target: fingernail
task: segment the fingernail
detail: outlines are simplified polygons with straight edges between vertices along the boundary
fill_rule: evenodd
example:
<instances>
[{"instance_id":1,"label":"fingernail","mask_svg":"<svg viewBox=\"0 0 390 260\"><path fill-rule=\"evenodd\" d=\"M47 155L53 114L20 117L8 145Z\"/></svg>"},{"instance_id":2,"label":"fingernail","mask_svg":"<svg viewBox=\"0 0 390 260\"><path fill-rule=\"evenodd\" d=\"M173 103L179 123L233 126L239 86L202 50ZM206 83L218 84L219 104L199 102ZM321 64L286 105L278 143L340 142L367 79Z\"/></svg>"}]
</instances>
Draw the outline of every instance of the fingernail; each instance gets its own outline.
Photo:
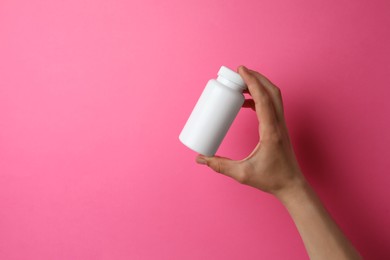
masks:
<instances>
[{"instance_id":1,"label":"fingernail","mask_svg":"<svg viewBox=\"0 0 390 260\"><path fill-rule=\"evenodd\" d=\"M204 158L200 157L197 157L196 160L197 163L200 164L204 165L208 163L207 162Z\"/></svg>"},{"instance_id":2,"label":"fingernail","mask_svg":"<svg viewBox=\"0 0 390 260\"><path fill-rule=\"evenodd\" d=\"M242 67L245 71L249 71L248 70L243 64Z\"/></svg>"}]
</instances>

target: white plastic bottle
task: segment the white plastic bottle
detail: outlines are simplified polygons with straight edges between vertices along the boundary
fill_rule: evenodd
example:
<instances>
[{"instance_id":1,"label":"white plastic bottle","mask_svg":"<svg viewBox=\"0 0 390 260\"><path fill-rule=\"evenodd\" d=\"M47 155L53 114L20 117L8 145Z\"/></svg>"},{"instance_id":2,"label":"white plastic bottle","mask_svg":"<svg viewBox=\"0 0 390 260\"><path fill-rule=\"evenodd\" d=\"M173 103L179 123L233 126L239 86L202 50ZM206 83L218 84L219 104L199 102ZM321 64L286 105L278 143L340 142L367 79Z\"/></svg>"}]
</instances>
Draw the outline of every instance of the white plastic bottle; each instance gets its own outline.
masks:
<instances>
[{"instance_id":1,"label":"white plastic bottle","mask_svg":"<svg viewBox=\"0 0 390 260\"><path fill-rule=\"evenodd\" d=\"M245 99L242 92L247 87L240 75L234 71L222 65L219 71L217 79L210 79L193 110L179 137L180 141L186 146L200 154L213 157L217 150L231 125L238 113Z\"/></svg>"}]
</instances>

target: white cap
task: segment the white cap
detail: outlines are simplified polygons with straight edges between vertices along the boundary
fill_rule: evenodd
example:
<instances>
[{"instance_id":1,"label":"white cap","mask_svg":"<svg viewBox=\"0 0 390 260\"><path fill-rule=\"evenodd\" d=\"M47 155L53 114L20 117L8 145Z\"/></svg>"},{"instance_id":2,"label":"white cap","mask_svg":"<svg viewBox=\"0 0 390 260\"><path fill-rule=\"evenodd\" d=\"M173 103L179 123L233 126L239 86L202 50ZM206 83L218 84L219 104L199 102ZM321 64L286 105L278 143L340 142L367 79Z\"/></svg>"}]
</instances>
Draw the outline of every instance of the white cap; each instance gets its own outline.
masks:
<instances>
[{"instance_id":1,"label":"white cap","mask_svg":"<svg viewBox=\"0 0 390 260\"><path fill-rule=\"evenodd\" d=\"M220 70L218 72L218 76L220 76L238 85L242 88L245 89L246 87L246 85L242 78L239 74L234 71L230 69L225 66L221 66Z\"/></svg>"}]
</instances>

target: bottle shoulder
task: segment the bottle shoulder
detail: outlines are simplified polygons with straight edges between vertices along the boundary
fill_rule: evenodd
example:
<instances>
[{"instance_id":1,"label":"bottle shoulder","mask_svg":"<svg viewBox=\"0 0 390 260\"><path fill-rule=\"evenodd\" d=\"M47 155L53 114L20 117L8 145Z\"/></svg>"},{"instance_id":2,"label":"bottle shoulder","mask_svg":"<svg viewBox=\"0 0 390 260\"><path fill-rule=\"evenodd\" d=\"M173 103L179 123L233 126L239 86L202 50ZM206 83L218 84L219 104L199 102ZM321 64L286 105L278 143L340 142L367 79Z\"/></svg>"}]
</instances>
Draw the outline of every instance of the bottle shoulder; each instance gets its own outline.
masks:
<instances>
[{"instance_id":1,"label":"bottle shoulder","mask_svg":"<svg viewBox=\"0 0 390 260\"><path fill-rule=\"evenodd\" d=\"M243 92L239 90L235 89L234 89L223 84L217 80L215 79L210 79L207 84L206 87L213 87L220 88L229 92L243 96Z\"/></svg>"}]
</instances>

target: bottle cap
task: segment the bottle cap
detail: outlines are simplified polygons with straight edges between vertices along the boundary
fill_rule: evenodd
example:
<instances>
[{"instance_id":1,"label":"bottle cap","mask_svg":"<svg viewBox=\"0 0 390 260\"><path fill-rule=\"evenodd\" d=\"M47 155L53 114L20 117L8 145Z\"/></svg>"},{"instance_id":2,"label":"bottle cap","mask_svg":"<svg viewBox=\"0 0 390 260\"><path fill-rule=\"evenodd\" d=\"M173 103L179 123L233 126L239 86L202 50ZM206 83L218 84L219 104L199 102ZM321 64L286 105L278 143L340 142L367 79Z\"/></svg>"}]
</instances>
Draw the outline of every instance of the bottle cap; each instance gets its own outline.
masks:
<instances>
[{"instance_id":1,"label":"bottle cap","mask_svg":"<svg viewBox=\"0 0 390 260\"><path fill-rule=\"evenodd\" d=\"M240 86L241 88L245 89L246 87L246 85L241 76L236 72L230 69L225 66L221 66L220 70L218 72L218 76L220 76Z\"/></svg>"}]
</instances>

